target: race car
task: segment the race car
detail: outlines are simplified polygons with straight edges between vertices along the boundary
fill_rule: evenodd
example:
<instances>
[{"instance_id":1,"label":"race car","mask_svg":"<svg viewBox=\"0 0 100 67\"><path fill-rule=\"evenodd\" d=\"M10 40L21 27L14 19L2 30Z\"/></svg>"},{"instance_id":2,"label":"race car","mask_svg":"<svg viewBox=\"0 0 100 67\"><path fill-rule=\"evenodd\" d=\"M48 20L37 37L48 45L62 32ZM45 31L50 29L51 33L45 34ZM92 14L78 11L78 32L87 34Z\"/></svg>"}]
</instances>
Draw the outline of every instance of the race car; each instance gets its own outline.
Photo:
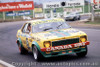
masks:
<instances>
[{"instance_id":1,"label":"race car","mask_svg":"<svg viewBox=\"0 0 100 67\"><path fill-rule=\"evenodd\" d=\"M73 13L69 13L65 18L66 21L71 20L75 20L73 21L77 20L80 20L81 16L80 17L80 13L76 12L71 12Z\"/></svg>"},{"instance_id":2,"label":"race car","mask_svg":"<svg viewBox=\"0 0 100 67\"><path fill-rule=\"evenodd\" d=\"M35 60L38 61L42 59L40 58L44 58L53 57L60 56L70 54L76 53L76 55L82 57L86 56L87 52L87 44L88 46L90 42L88 41L87 34L82 31L81 31L77 29L75 29L68 25L64 20L65 19L59 18L53 18L49 19L35 20L28 21L23 25L21 29L18 30L16 37L17 37L17 41L16 42L18 46L19 50L21 54L25 54L29 52L27 51L31 51L33 54Z\"/></svg>"}]
</instances>

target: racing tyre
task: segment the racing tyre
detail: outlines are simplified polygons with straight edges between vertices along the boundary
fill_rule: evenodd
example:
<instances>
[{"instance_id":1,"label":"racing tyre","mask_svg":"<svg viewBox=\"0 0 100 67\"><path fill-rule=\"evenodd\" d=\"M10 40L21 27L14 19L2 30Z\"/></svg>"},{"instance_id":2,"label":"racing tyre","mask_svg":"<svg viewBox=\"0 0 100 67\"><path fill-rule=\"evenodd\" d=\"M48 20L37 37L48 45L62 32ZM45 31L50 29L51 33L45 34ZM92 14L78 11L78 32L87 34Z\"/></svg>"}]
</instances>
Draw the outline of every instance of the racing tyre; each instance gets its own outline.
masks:
<instances>
[{"instance_id":1,"label":"racing tyre","mask_svg":"<svg viewBox=\"0 0 100 67\"><path fill-rule=\"evenodd\" d=\"M67 21L67 19L64 20Z\"/></svg>"},{"instance_id":2,"label":"racing tyre","mask_svg":"<svg viewBox=\"0 0 100 67\"><path fill-rule=\"evenodd\" d=\"M76 17L74 17L73 20L74 22L76 19Z\"/></svg>"},{"instance_id":3,"label":"racing tyre","mask_svg":"<svg viewBox=\"0 0 100 67\"><path fill-rule=\"evenodd\" d=\"M78 53L75 54L79 57L85 57L86 56L88 51L87 46L85 47L86 51Z\"/></svg>"},{"instance_id":4,"label":"racing tyre","mask_svg":"<svg viewBox=\"0 0 100 67\"><path fill-rule=\"evenodd\" d=\"M35 60L38 61L42 59L44 57L42 55L36 46L34 45L32 50L33 54Z\"/></svg>"},{"instance_id":5,"label":"racing tyre","mask_svg":"<svg viewBox=\"0 0 100 67\"><path fill-rule=\"evenodd\" d=\"M79 17L78 19L79 21L81 17Z\"/></svg>"},{"instance_id":6,"label":"racing tyre","mask_svg":"<svg viewBox=\"0 0 100 67\"><path fill-rule=\"evenodd\" d=\"M68 21L67 17L66 19L65 17L65 21Z\"/></svg>"},{"instance_id":7,"label":"racing tyre","mask_svg":"<svg viewBox=\"0 0 100 67\"><path fill-rule=\"evenodd\" d=\"M18 43L18 47L21 55L22 54L27 54L28 52L22 45L22 43L21 45L19 41Z\"/></svg>"}]
</instances>

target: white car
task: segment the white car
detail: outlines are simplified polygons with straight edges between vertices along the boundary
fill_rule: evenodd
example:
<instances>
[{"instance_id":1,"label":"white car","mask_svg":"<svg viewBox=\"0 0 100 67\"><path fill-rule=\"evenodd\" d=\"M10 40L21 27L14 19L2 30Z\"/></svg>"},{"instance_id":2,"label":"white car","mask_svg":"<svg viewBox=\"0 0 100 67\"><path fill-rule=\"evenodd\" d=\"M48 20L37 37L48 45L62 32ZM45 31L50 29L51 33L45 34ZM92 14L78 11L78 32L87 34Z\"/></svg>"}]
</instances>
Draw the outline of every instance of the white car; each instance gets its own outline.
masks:
<instances>
[{"instance_id":1,"label":"white car","mask_svg":"<svg viewBox=\"0 0 100 67\"><path fill-rule=\"evenodd\" d=\"M79 13L77 12L71 12L73 13L69 13L65 18L66 21L71 20L75 20L73 21L77 20L81 20L79 19L81 18Z\"/></svg>"}]
</instances>

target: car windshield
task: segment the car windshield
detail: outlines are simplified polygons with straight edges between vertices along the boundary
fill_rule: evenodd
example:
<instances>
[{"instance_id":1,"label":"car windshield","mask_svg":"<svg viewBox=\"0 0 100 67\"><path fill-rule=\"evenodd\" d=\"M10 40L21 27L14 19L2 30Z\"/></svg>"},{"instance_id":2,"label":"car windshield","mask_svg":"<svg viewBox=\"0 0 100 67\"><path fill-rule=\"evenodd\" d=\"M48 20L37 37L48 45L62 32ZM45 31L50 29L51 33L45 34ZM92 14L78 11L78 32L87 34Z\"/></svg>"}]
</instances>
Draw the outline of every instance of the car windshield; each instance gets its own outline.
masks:
<instances>
[{"instance_id":1,"label":"car windshield","mask_svg":"<svg viewBox=\"0 0 100 67\"><path fill-rule=\"evenodd\" d=\"M77 13L71 13L68 15L75 15Z\"/></svg>"},{"instance_id":2,"label":"car windshield","mask_svg":"<svg viewBox=\"0 0 100 67\"><path fill-rule=\"evenodd\" d=\"M46 31L50 31L60 29L66 29L71 27L66 23L64 22L49 22L51 23L47 23L37 24L32 26L32 32L34 33Z\"/></svg>"}]
</instances>

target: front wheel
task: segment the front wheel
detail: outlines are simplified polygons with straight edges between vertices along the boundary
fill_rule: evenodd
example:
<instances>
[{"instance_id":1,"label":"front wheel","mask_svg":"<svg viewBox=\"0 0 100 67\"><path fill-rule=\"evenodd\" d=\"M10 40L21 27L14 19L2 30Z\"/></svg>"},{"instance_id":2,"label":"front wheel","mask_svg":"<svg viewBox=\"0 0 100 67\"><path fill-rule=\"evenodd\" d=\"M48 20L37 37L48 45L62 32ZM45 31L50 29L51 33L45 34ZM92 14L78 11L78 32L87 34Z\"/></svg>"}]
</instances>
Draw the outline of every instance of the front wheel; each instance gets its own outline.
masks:
<instances>
[{"instance_id":1,"label":"front wheel","mask_svg":"<svg viewBox=\"0 0 100 67\"><path fill-rule=\"evenodd\" d=\"M85 47L86 51L78 53L75 54L79 57L85 57L86 56L88 51L87 46Z\"/></svg>"},{"instance_id":2,"label":"front wheel","mask_svg":"<svg viewBox=\"0 0 100 67\"><path fill-rule=\"evenodd\" d=\"M73 19L73 21L77 20L75 16Z\"/></svg>"},{"instance_id":3,"label":"front wheel","mask_svg":"<svg viewBox=\"0 0 100 67\"><path fill-rule=\"evenodd\" d=\"M34 59L37 61L39 61L42 57L41 53L40 52L34 44L33 48L32 52L33 52Z\"/></svg>"}]
</instances>

